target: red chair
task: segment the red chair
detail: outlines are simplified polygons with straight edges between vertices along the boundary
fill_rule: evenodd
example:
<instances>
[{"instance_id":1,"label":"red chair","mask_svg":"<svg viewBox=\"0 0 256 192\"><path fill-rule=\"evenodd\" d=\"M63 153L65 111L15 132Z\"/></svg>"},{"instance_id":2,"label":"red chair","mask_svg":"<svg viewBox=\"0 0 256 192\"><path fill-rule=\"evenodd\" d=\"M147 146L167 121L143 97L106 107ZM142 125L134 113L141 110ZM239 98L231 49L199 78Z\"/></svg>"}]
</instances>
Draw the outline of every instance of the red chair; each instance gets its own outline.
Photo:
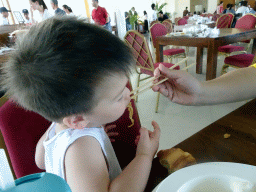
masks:
<instances>
[{"instance_id":1,"label":"red chair","mask_svg":"<svg viewBox=\"0 0 256 192\"><path fill-rule=\"evenodd\" d=\"M256 22L256 16L252 14L246 14L246 15L237 20L235 27L235 28L242 29L251 29L255 28ZM243 41L243 43L247 43L248 45L246 50L243 46L241 46L227 45L219 47L218 50L221 54L223 54L227 56L230 56L231 53L238 52L246 52L246 51L249 47L250 40L246 40L248 41Z\"/></svg>"},{"instance_id":2,"label":"red chair","mask_svg":"<svg viewBox=\"0 0 256 192\"><path fill-rule=\"evenodd\" d=\"M172 23L171 23L168 21L164 20L162 23L166 28L167 29L167 33L172 33L173 31L173 27Z\"/></svg>"},{"instance_id":3,"label":"red chair","mask_svg":"<svg viewBox=\"0 0 256 192\"><path fill-rule=\"evenodd\" d=\"M216 20L221 16L218 14L216 14L212 16L212 20L214 21L218 21Z\"/></svg>"},{"instance_id":4,"label":"red chair","mask_svg":"<svg viewBox=\"0 0 256 192\"><path fill-rule=\"evenodd\" d=\"M214 15L209 13L210 14L207 14L208 19L209 18L214 16Z\"/></svg>"},{"instance_id":5,"label":"red chair","mask_svg":"<svg viewBox=\"0 0 256 192\"><path fill-rule=\"evenodd\" d=\"M37 167L35 163L35 151L36 145L41 136L42 136L51 123L39 115L33 112L25 110L17 105L17 104L9 100L0 108L0 130L3 136L4 140L9 156L11 160L11 165L14 171L17 178L19 178L30 174L42 172L42 170Z\"/></svg>"},{"instance_id":6,"label":"red chair","mask_svg":"<svg viewBox=\"0 0 256 192\"><path fill-rule=\"evenodd\" d=\"M5 145L7 149L7 154L11 161L10 165L13 169L17 179L27 175L44 171L38 168L35 163L35 149L38 141L48 128L51 123L39 115L33 112L26 110L19 106L15 103L9 100L0 108L0 130L3 136ZM136 106L134 100L131 101L132 111L132 115L127 108L125 112L117 121L110 124L116 124L117 127L114 129L120 134L114 139L116 140L113 144L113 146L120 164L122 168L128 165L135 156L136 152L135 138L139 133L140 126L140 122ZM130 90L131 88L130 82L126 85ZM0 145L3 142L3 141L0 141ZM132 116L130 119L130 115Z\"/></svg>"},{"instance_id":7,"label":"red chair","mask_svg":"<svg viewBox=\"0 0 256 192\"><path fill-rule=\"evenodd\" d=\"M218 29L221 28L228 28L230 21L230 16L227 14L225 14L221 16L217 19L216 26Z\"/></svg>"},{"instance_id":8,"label":"red chair","mask_svg":"<svg viewBox=\"0 0 256 192\"><path fill-rule=\"evenodd\" d=\"M157 23L161 23L157 20L154 20L156 21L152 21L150 24L150 27Z\"/></svg>"},{"instance_id":9,"label":"red chair","mask_svg":"<svg viewBox=\"0 0 256 192\"><path fill-rule=\"evenodd\" d=\"M144 37L144 36L137 32L137 31L132 30L127 32L124 38L129 47L131 47L132 51L133 51L136 62L136 64L138 68L136 71L138 74L137 88L139 85L140 81L143 81L149 78L154 76L153 74L154 70L158 67L160 63L154 63L153 60L152 56L149 49L147 42ZM158 112L158 108L159 102L160 93L158 93L157 101L156 104L156 108L155 112ZM162 64L169 68L173 66L174 65L170 63L166 63L162 62ZM145 74L150 76L147 77L142 79L140 78L141 74ZM180 69L178 65L177 67L173 69Z\"/></svg>"},{"instance_id":10,"label":"red chair","mask_svg":"<svg viewBox=\"0 0 256 192\"><path fill-rule=\"evenodd\" d=\"M256 63L256 59L255 55L251 54L238 54L240 55L236 55L230 56L225 58L223 68L222 66L221 75L227 73L227 69L230 67L237 68L243 68L248 67L253 64Z\"/></svg>"},{"instance_id":11,"label":"red chair","mask_svg":"<svg viewBox=\"0 0 256 192\"><path fill-rule=\"evenodd\" d=\"M151 38L153 43L154 48L156 48L156 39L158 36L162 36L167 34L167 29L163 24L157 23L158 24L154 24L150 29ZM170 63L172 60L172 58L186 58L186 56L185 49L173 48L172 49L168 49L163 51L163 55L167 57L168 57ZM187 61L185 61L186 67L187 65Z\"/></svg>"},{"instance_id":12,"label":"red chair","mask_svg":"<svg viewBox=\"0 0 256 192\"><path fill-rule=\"evenodd\" d=\"M189 19L189 16L184 16L183 18L187 20Z\"/></svg>"},{"instance_id":13,"label":"red chair","mask_svg":"<svg viewBox=\"0 0 256 192\"><path fill-rule=\"evenodd\" d=\"M234 15L231 13L227 13L227 14L229 17L229 21L228 28L230 28L232 24L234 19Z\"/></svg>"},{"instance_id":14,"label":"red chair","mask_svg":"<svg viewBox=\"0 0 256 192\"><path fill-rule=\"evenodd\" d=\"M187 24L187 19L183 18L179 18L181 19L177 20L177 25L183 25Z\"/></svg>"}]
</instances>

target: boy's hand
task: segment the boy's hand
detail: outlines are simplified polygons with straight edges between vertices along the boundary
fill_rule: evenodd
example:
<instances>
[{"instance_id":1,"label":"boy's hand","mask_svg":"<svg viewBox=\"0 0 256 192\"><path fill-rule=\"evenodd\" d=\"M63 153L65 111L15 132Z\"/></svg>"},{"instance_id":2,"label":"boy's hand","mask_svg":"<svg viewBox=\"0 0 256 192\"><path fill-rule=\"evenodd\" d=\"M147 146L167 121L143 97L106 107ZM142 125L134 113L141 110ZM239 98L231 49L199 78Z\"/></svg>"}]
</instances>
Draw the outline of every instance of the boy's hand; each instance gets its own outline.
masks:
<instances>
[{"instance_id":1,"label":"boy's hand","mask_svg":"<svg viewBox=\"0 0 256 192\"><path fill-rule=\"evenodd\" d=\"M136 155L144 155L149 156L153 159L157 151L159 146L160 132L160 128L158 124L154 121L152 121L152 124L154 128L154 130L153 132L148 130L147 129L142 127L140 130L140 137L137 137L135 141L139 139L137 147L137 150Z\"/></svg>"},{"instance_id":2,"label":"boy's hand","mask_svg":"<svg viewBox=\"0 0 256 192\"><path fill-rule=\"evenodd\" d=\"M115 139L111 137L114 137L118 135L118 132L115 132L111 129L116 128L116 125L106 125L108 126L104 126L104 129L110 139L111 142L115 142Z\"/></svg>"}]
</instances>

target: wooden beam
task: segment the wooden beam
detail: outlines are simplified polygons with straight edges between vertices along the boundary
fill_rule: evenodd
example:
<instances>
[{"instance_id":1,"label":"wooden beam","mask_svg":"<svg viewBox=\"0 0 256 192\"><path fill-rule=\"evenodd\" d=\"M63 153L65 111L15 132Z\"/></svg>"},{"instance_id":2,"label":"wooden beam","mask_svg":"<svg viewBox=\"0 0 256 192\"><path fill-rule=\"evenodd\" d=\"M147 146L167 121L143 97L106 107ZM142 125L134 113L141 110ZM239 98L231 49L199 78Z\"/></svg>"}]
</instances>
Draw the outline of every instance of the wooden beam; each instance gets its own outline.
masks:
<instances>
[{"instance_id":1,"label":"wooden beam","mask_svg":"<svg viewBox=\"0 0 256 192\"><path fill-rule=\"evenodd\" d=\"M13 24L15 24L15 22L12 11L11 10L11 8L8 0L6 0L7 6L9 11L10 9L11 12L10 13Z\"/></svg>"},{"instance_id":2,"label":"wooden beam","mask_svg":"<svg viewBox=\"0 0 256 192\"><path fill-rule=\"evenodd\" d=\"M86 10L86 14L89 19L89 22L91 20L90 11L89 7L88 0L84 0Z\"/></svg>"}]
</instances>

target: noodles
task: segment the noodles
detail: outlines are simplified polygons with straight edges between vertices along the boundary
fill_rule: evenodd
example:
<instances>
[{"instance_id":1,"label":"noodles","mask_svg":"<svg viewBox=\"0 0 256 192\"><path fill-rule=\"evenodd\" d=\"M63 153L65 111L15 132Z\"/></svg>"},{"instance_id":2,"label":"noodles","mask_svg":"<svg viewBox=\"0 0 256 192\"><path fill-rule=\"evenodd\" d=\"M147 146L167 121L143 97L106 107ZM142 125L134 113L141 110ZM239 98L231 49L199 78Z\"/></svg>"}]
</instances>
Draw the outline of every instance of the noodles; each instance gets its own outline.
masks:
<instances>
[{"instance_id":1,"label":"noodles","mask_svg":"<svg viewBox=\"0 0 256 192\"><path fill-rule=\"evenodd\" d=\"M129 112L129 117L132 123L132 124L127 127L132 127L134 125L133 112L133 108L131 102L130 102L127 107Z\"/></svg>"}]
</instances>

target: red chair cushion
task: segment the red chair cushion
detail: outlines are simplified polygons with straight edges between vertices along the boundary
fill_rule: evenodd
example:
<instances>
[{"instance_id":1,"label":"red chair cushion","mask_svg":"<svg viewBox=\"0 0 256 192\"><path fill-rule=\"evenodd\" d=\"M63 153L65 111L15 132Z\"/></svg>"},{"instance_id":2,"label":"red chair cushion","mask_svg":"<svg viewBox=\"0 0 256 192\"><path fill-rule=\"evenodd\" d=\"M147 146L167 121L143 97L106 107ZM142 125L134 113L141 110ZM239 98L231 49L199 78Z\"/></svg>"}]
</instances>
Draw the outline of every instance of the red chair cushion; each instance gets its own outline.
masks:
<instances>
[{"instance_id":1,"label":"red chair cushion","mask_svg":"<svg viewBox=\"0 0 256 192\"><path fill-rule=\"evenodd\" d=\"M159 63L155 63L154 66L155 70L160 64L162 64L166 67L169 68L173 66L175 64L170 63L166 63L160 62ZM149 75L153 77L154 76L153 72L148 70L143 69L139 69L141 70L141 73ZM178 70L181 68L178 66L173 69Z\"/></svg>"},{"instance_id":2,"label":"red chair cushion","mask_svg":"<svg viewBox=\"0 0 256 192\"><path fill-rule=\"evenodd\" d=\"M171 49L165 50L163 51L163 55L170 56L178 54L185 53L185 50L183 49L177 49L173 48L175 49Z\"/></svg>"},{"instance_id":3,"label":"red chair cushion","mask_svg":"<svg viewBox=\"0 0 256 192\"><path fill-rule=\"evenodd\" d=\"M227 45L219 47L218 46L218 51L221 52L230 53L238 51L242 51L246 49L245 48L241 46Z\"/></svg>"},{"instance_id":4,"label":"red chair cushion","mask_svg":"<svg viewBox=\"0 0 256 192\"><path fill-rule=\"evenodd\" d=\"M230 56L225 58L224 63L227 64L228 64L242 68L250 66L252 64L254 57L254 55L252 54L238 54L240 55L236 55Z\"/></svg>"}]
</instances>

